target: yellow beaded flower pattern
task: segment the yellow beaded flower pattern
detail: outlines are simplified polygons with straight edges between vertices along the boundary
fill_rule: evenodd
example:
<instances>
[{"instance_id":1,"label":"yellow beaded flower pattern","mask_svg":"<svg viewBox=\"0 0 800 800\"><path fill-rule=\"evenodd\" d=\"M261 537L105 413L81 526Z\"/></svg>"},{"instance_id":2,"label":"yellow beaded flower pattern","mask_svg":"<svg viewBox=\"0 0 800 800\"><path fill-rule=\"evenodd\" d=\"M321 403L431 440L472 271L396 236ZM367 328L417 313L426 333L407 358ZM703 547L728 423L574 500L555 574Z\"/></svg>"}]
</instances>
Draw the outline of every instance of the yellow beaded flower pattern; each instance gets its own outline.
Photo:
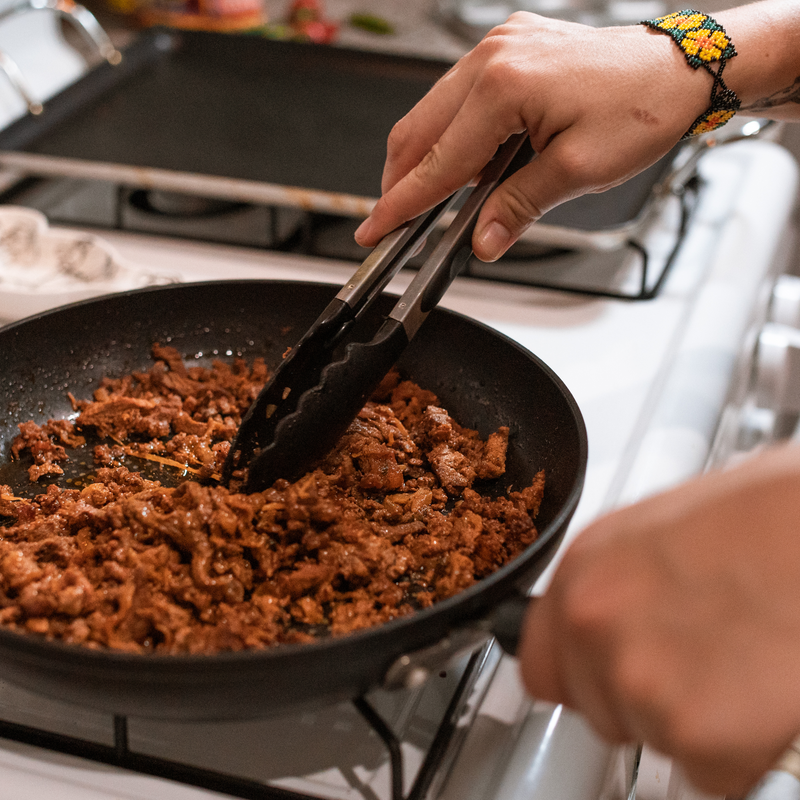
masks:
<instances>
[{"instance_id":1,"label":"yellow beaded flower pattern","mask_svg":"<svg viewBox=\"0 0 800 800\"><path fill-rule=\"evenodd\" d=\"M681 11L642 23L654 29L659 29L669 34L683 50L690 64L695 68L713 62L720 61L736 55L735 49L724 29L709 16L695 11Z\"/></svg>"},{"instance_id":2,"label":"yellow beaded flower pattern","mask_svg":"<svg viewBox=\"0 0 800 800\"><path fill-rule=\"evenodd\" d=\"M725 85L721 75L728 59L737 54L733 44L722 26L709 16L693 10L684 10L651 20L646 20L640 23L650 28L668 34L682 50L689 65L694 69L702 67L714 78L711 94L711 104L708 110L697 119L686 133L685 138L714 130L722 126L734 116L741 105L737 95ZM715 71L710 65L717 62L719 66Z\"/></svg>"}]
</instances>

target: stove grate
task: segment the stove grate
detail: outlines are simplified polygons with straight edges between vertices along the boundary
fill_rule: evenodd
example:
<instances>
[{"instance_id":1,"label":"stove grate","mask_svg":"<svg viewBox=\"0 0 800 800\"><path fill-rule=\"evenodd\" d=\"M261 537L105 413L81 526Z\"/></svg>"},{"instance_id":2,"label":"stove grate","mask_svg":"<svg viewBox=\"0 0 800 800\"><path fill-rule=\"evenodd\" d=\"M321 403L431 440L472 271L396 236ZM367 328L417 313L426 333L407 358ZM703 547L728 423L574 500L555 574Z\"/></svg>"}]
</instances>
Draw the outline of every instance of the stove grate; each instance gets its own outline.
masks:
<instances>
[{"instance_id":1,"label":"stove grate","mask_svg":"<svg viewBox=\"0 0 800 800\"><path fill-rule=\"evenodd\" d=\"M317 796L287 789L240 776L139 752L129 747L128 716L113 715L113 745L0 718L0 738L154 777L212 791L243 800L317 800ZM400 739L365 696L352 699L353 705L385 745L389 757L390 775L390 800L422 800L443 768L449 748L485 657L485 652L479 651L470 658L443 715L423 761L407 794L403 786L404 762Z\"/></svg>"},{"instance_id":2,"label":"stove grate","mask_svg":"<svg viewBox=\"0 0 800 800\"><path fill-rule=\"evenodd\" d=\"M56 178L27 180L0 194L0 202L32 207L44 213L54 225L87 225L94 228L164 236L179 239L268 250L359 263L367 252L355 244L353 235L359 219L267 205L229 202L172 193L153 192L95 180ZM641 240L632 238L614 245L610 250L587 250L518 244L501 260L488 265L472 258L463 273L466 277L561 291L592 297L600 297L630 301L647 301L659 295L684 237L697 197L700 182L696 175L669 192L673 220L661 246L654 247L647 240L648 230L642 231ZM438 238L432 235L426 248L409 262L409 268L419 268Z\"/></svg>"},{"instance_id":3,"label":"stove grate","mask_svg":"<svg viewBox=\"0 0 800 800\"><path fill-rule=\"evenodd\" d=\"M501 261L485 264L472 257L463 273L465 277L482 279L543 289L550 289L583 296L629 301L648 301L658 296L669 274L683 242L698 200L701 179L694 175L679 190L672 193L677 205L674 229L668 234L670 245L654 246L631 237L615 249L590 253L580 251L562 250L537 259L515 257L513 249Z\"/></svg>"}]
</instances>

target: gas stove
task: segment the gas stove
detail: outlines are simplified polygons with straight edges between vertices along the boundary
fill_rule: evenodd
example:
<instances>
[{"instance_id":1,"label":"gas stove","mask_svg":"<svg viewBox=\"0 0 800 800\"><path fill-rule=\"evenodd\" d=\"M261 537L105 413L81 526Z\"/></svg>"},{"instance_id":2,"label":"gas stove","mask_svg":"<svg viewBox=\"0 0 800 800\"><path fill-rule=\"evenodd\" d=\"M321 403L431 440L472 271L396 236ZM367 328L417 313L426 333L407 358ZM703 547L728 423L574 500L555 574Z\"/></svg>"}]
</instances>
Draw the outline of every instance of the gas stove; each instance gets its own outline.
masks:
<instances>
[{"instance_id":1,"label":"gas stove","mask_svg":"<svg viewBox=\"0 0 800 800\"><path fill-rule=\"evenodd\" d=\"M743 362L749 362L753 334L764 322L770 289L786 258L797 172L794 161L778 144L751 141L712 150L699 163L699 196L672 267L656 298L640 302L576 294L476 278L458 278L441 304L491 325L538 354L564 379L580 405L589 431L590 453L585 489L567 538L601 512L667 487L704 470ZM4 683L0 699L6 724L2 735L21 739L23 744L2 743L0 763L4 787L20 786L16 796L31 796L34 787L49 785L52 796L199 797L211 791L242 797L392 797L391 751L358 708L350 704L268 720L188 725L132 719L122 721L36 697ZM529 700L521 689L514 660L491 647L407 695L378 691L369 704L389 726L402 757L402 797L534 798L558 796L567 799L624 797L634 755L602 744L576 715ZM123 262L181 282L233 278L294 279L342 284L352 273L351 262L105 229L101 234ZM639 799L665 797L668 768L646 751L640 764L657 764L651 776L639 775ZM652 260L668 256L672 240L655 225L648 235ZM404 271L388 289L399 292L411 277ZM84 750L63 736L90 741ZM99 758L102 767L74 754ZM14 308L4 307L0 316L13 317ZM220 776L231 772L236 776L227 784ZM586 253L588 268L597 254Z\"/></svg>"},{"instance_id":2,"label":"gas stove","mask_svg":"<svg viewBox=\"0 0 800 800\"><path fill-rule=\"evenodd\" d=\"M440 304L492 326L537 354L564 380L581 408L589 434L589 459L584 492L565 542L599 514L666 488L782 435L798 417L785 392L754 385L767 347L763 334L800 328L800 294L783 274L789 262L798 171L795 160L775 142L749 140L707 148L682 184L686 191L668 195L631 239L620 242L572 241L565 245L542 240L488 268L476 263L450 287ZM577 714L526 697L513 660L492 643L459 659L418 687L394 692L379 688L356 701L258 720L190 723L115 717L39 696L0 680L0 782L3 798L174 798L231 797L297 800L305 797L356 800L693 800L701 798L659 754L633 747L613 748L598 739ZM95 237L120 268L96 291L125 290L113 275L145 274L152 280L188 282L238 278L287 279L343 284L361 256L350 243L352 219L309 219L297 209L182 195L111 184L90 187L78 175L20 182L18 174L8 179L6 202L45 211L46 236ZM0 282L0 323L18 319L28 308L56 306L60 297L27 288L26 303ZM397 294L408 284L414 270L404 270L387 289ZM533 590L546 588L549 570Z\"/></svg>"}]
</instances>

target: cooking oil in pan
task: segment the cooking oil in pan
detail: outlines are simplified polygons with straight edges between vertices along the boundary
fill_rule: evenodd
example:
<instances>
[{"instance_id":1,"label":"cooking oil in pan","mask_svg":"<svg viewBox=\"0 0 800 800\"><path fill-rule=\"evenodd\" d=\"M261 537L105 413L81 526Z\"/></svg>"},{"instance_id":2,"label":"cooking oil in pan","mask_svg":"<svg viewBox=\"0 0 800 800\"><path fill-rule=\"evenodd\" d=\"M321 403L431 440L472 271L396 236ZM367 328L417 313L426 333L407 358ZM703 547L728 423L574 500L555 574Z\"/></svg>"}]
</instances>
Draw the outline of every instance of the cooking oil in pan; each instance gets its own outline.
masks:
<instances>
[{"instance_id":1,"label":"cooking oil in pan","mask_svg":"<svg viewBox=\"0 0 800 800\"><path fill-rule=\"evenodd\" d=\"M96 472L98 468L93 455L95 446L102 443L109 444L109 440L104 440L94 435L83 433L86 443L80 447L66 448L68 460L57 463L64 473L43 475L38 481L31 481L28 471L34 461L27 452L19 459L7 461L0 466L0 485L8 486L15 497L30 499L46 492L49 486L54 485L61 489L82 489L97 481ZM160 482L162 486L173 487L188 479L196 477L192 469L170 460L137 455L128 452L115 458L112 466L124 466L148 480ZM13 518L0 515L0 527L13 523Z\"/></svg>"}]
</instances>

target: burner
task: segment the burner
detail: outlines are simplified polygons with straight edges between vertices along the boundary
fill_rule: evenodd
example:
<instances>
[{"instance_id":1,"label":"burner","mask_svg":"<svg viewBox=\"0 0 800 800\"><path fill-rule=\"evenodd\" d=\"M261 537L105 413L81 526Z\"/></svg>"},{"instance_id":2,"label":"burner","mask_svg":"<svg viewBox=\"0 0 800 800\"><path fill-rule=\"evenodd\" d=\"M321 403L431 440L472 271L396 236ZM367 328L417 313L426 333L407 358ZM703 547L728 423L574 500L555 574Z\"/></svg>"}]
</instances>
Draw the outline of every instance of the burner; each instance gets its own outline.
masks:
<instances>
[{"instance_id":1,"label":"burner","mask_svg":"<svg viewBox=\"0 0 800 800\"><path fill-rule=\"evenodd\" d=\"M128 200L131 206L142 212L181 218L202 218L223 215L241 210L246 207L246 203L197 196L179 193L154 190L135 190L129 195Z\"/></svg>"}]
</instances>

